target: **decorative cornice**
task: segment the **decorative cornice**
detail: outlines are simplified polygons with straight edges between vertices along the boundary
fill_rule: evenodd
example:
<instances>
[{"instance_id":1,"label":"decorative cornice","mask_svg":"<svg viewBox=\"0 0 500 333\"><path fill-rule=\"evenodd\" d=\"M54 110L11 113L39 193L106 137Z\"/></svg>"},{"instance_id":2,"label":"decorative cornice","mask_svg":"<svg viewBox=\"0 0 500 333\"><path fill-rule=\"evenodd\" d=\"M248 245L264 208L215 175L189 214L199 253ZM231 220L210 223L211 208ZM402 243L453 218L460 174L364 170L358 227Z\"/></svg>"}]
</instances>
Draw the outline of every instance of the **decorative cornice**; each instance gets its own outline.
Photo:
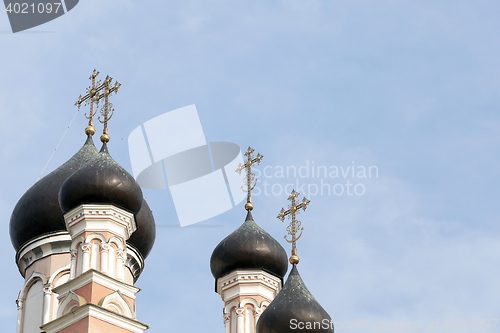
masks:
<instances>
[{"instance_id":1,"label":"decorative cornice","mask_svg":"<svg viewBox=\"0 0 500 333\"><path fill-rule=\"evenodd\" d=\"M281 279L263 270L251 269L246 270L236 270L216 280L216 289L225 304L225 311L229 308L236 306L237 308L242 307L247 303L252 303L256 308L260 305L256 302L256 297L261 297L260 304L266 301L271 302L276 296L282 288Z\"/></svg>"},{"instance_id":2,"label":"decorative cornice","mask_svg":"<svg viewBox=\"0 0 500 333\"><path fill-rule=\"evenodd\" d=\"M92 231L105 231L112 232L126 239L128 239L137 228L134 216L134 214L125 210L109 204L83 204L67 212L64 216L67 230L69 230L73 238L89 230L79 224L91 223L96 225L91 228ZM111 225L105 222L112 222L125 228L125 234L111 224ZM103 224L100 228L99 224Z\"/></svg>"},{"instance_id":3,"label":"decorative cornice","mask_svg":"<svg viewBox=\"0 0 500 333\"><path fill-rule=\"evenodd\" d=\"M77 251L70 251L72 240L70 234L66 231L59 231L53 233L42 235L24 244L16 253L16 261L20 274L25 278L25 271L27 267L37 260L41 259L53 254L70 253L72 259L76 260L77 255ZM137 249L130 244L127 243L127 258L125 261L126 266L131 270L134 278L134 283L138 279L144 268L145 264L144 258ZM109 245L103 243L99 251L105 251L109 249Z\"/></svg>"},{"instance_id":4,"label":"decorative cornice","mask_svg":"<svg viewBox=\"0 0 500 333\"><path fill-rule=\"evenodd\" d=\"M27 267L37 260L41 259L53 254L70 253L71 238L68 232L64 231L58 231L37 237L24 244L16 253L16 261L20 274L25 278L25 272Z\"/></svg>"},{"instance_id":5,"label":"decorative cornice","mask_svg":"<svg viewBox=\"0 0 500 333\"><path fill-rule=\"evenodd\" d=\"M277 292L281 291L281 280L273 275L262 270L236 270L222 277L217 280L217 293L222 294L220 293L236 285L243 284L261 284Z\"/></svg>"},{"instance_id":6,"label":"decorative cornice","mask_svg":"<svg viewBox=\"0 0 500 333\"><path fill-rule=\"evenodd\" d=\"M98 306L91 303L86 303L75 310L46 324L41 326L41 330L47 333L55 333L87 317L93 317L132 332L135 333L142 333L149 328L149 326L136 320L126 317Z\"/></svg>"},{"instance_id":7,"label":"decorative cornice","mask_svg":"<svg viewBox=\"0 0 500 333\"><path fill-rule=\"evenodd\" d=\"M135 299L135 296L141 289L132 285L127 284L110 277L109 276L94 269L89 269L89 270L75 278L53 289L53 293L54 292L58 294L60 299L66 296L70 291L74 291L92 282L99 284L114 291L118 290L124 295L133 299Z\"/></svg>"},{"instance_id":8,"label":"decorative cornice","mask_svg":"<svg viewBox=\"0 0 500 333\"><path fill-rule=\"evenodd\" d=\"M136 282L139 277L144 269L145 265L145 263L144 259L142 255L135 247L130 244L126 243L127 249L127 259L125 260L125 264L130 270L131 271L134 278L134 282Z\"/></svg>"}]
</instances>

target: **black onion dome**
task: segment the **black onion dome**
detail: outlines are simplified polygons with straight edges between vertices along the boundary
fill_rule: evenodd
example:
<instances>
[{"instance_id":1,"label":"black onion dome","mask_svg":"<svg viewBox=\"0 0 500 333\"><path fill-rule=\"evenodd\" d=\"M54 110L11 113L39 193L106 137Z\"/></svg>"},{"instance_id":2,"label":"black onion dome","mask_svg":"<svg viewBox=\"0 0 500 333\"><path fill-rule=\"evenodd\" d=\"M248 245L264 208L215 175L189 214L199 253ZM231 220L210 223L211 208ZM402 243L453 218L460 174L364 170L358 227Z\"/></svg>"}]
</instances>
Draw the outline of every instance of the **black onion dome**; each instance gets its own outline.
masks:
<instances>
[{"instance_id":1,"label":"black onion dome","mask_svg":"<svg viewBox=\"0 0 500 333\"><path fill-rule=\"evenodd\" d=\"M257 322L256 333L285 333L289 332L316 333L334 333L333 324L329 315L316 300L306 287L297 270L296 265L294 265L283 288L262 314Z\"/></svg>"},{"instance_id":2,"label":"black onion dome","mask_svg":"<svg viewBox=\"0 0 500 333\"><path fill-rule=\"evenodd\" d=\"M38 236L57 231L66 231L65 223L61 209L58 202L58 194L61 186L68 177L96 156L98 152L94 144L91 136L89 135L85 143L81 149L65 163L49 174L38 181L29 189L23 195L16 205L11 216L9 230L12 243L16 251L26 242Z\"/></svg>"},{"instance_id":3,"label":"black onion dome","mask_svg":"<svg viewBox=\"0 0 500 333\"><path fill-rule=\"evenodd\" d=\"M210 261L211 271L215 279L219 278L237 269L262 269L282 279L286 274L288 267L288 262L286 253L282 246L271 236L254 222L252 215L248 212L245 222L236 230L219 243L213 252Z\"/></svg>"},{"instance_id":4,"label":"black onion dome","mask_svg":"<svg viewBox=\"0 0 500 333\"><path fill-rule=\"evenodd\" d=\"M65 213L82 204L112 204L136 214L140 211L143 201L142 191L134 178L109 155L106 143L104 143L102 149L96 157L70 176L62 185L59 194L59 203L62 210Z\"/></svg>"},{"instance_id":5,"label":"black onion dome","mask_svg":"<svg viewBox=\"0 0 500 333\"><path fill-rule=\"evenodd\" d=\"M156 235L156 231L155 222L152 212L147 202L143 199L142 206L140 212L136 216L136 221L137 229L131 236L127 241L127 243L133 245L142 255L145 259L149 254L153 246L155 239Z\"/></svg>"}]
</instances>

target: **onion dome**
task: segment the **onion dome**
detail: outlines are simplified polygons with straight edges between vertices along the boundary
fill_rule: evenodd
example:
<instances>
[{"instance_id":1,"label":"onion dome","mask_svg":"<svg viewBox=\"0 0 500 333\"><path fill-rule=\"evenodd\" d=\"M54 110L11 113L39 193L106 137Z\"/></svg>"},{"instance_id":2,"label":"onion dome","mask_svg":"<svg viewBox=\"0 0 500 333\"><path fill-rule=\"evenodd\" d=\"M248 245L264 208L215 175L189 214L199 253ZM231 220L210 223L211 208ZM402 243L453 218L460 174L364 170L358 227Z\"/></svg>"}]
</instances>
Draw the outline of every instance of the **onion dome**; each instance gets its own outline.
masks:
<instances>
[{"instance_id":1,"label":"onion dome","mask_svg":"<svg viewBox=\"0 0 500 333\"><path fill-rule=\"evenodd\" d=\"M210 261L211 271L215 279L219 278L237 269L261 269L270 273L282 279L287 271L288 265L286 252L280 244L271 236L255 223L249 210L245 221L237 230L236 230L219 243L213 252Z\"/></svg>"},{"instance_id":2,"label":"onion dome","mask_svg":"<svg viewBox=\"0 0 500 333\"><path fill-rule=\"evenodd\" d=\"M142 191L133 177L109 155L106 142L104 142L101 150L96 157L70 176L62 185L59 194L59 204L64 214L72 209L82 204L112 204L136 214L140 212L143 201Z\"/></svg>"},{"instance_id":3,"label":"onion dome","mask_svg":"<svg viewBox=\"0 0 500 333\"><path fill-rule=\"evenodd\" d=\"M138 250L142 255L145 259L149 254L153 246L155 239L156 235L156 231L155 222L152 212L147 202L143 199L142 207L139 213L135 217L137 229L131 236L127 241L127 244L130 244Z\"/></svg>"},{"instance_id":4,"label":"onion dome","mask_svg":"<svg viewBox=\"0 0 500 333\"><path fill-rule=\"evenodd\" d=\"M306 333L333 333L334 330L331 318L308 290L300 276L295 263L285 284L285 285L275 298L261 315L256 327L256 333L283 333L300 331Z\"/></svg>"},{"instance_id":5,"label":"onion dome","mask_svg":"<svg viewBox=\"0 0 500 333\"><path fill-rule=\"evenodd\" d=\"M96 156L98 152L94 145L91 135L88 135L86 142L80 150L65 163L49 174L38 181L29 189L25 193L17 203L11 216L9 230L12 243L16 251L25 243L30 240L41 235L58 231L66 231L66 228L62 212L58 202L58 194L61 186L68 177Z\"/></svg>"}]
</instances>

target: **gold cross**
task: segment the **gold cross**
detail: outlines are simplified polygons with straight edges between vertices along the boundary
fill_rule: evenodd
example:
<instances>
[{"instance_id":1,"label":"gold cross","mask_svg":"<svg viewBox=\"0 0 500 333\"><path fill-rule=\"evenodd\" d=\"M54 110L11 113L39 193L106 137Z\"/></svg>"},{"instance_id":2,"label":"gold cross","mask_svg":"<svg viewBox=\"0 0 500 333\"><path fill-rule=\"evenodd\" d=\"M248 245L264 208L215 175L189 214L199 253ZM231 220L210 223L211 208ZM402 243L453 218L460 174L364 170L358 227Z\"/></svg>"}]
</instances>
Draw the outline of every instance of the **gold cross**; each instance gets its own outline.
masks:
<instances>
[{"instance_id":1,"label":"gold cross","mask_svg":"<svg viewBox=\"0 0 500 333\"><path fill-rule=\"evenodd\" d=\"M239 175L245 168L247 173L244 181L246 186L246 190L242 185L242 190L247 193L247 203L245 204L245 208L248 212L253 209L253 205L251 202L251 192L256 186L257 179L255 179L255 174L251 172L251 168L255 163L259 164L263 157L259 152L257 157L253 159L252 153L255 151L250 146L244 154L247 158L247 161L243 164L240 163L236 171ZM252 182L254 183L252 187Z\"/></svg>"},{"instance_id":2,"label":"gold cross","mask_svg":"<svg viewBox=\"0 0 500 333\"><path fill-rule=\"evenodd\" d=\"M109 95L114 92L116 94L121 85L116 80L114 86L110 88L110 85L112 81L111 77L107 76L103 84L104 86L104 105L100 110L102 117L103 115L103 120L100 119L100 117L98 118L100 122L104 124L103 133L100 138L102 142L109 142L110 136L109 138L107 124L112 117L114 113L114 108L112 109L113 105L109 101Z\"/></svg>"},{"instance_id":3,"label":"gold cross","mask_svg":"<svg viewBox=\"0 0 500 333\"><path fill-rule=\"evenodd\" d=\"M301 194L292 190L291 194L288 199L291 203L288 208L288 211L282 208L277 218L284 222L286 216L291 216L292 221L287 228L288 234L291 235L291 240L288 240L286 234L284 237L287 242L292 243L292 254L290 258L290 264L296 264L300 261L297 255L296 242L301 236L304 228L301 226L301 222L296 219L296 215L299 214L300 209L306 210L307 206L310 202L310 200L308 200L304 197L302 201L298 206L296 203L296 198ZM300 230L300 234L297 238L297 234Z\"/></svg>"},{"instance_id":4,"label":"gold cross","mask_svg":"<svg viewBox=\"0 0 500 333\"><path fill-rule=\"evenodd\" d=\"M96 81L96 77L100 74L94 69L93 73L89 78L92 82L91 86L86 89L86 95L82 97L81 94L75 104L79 110L81 105L85 101L85 106L90 104L90 108L89 117L85 113L85 117L90 120L86 129L85 128L85 133L91 135L95 134L95 129L93 126L93 118L98 110L94 111L94 104L96 105L96 109L98 108L98 104L100 99L100 92L104 87L104 85L101 85L101 81Z\"/></svg>"},{"instance_id":5,"label":"gold cross","mask_svg":"<svg viewBox=\"0 0 500 333\"><path fill-rule=\"evenodd\" d=\"M102 85L100 80L96 80L96 77L100 74L95 69L89 78L92 82L91 86L86 89L86 95L82 97L81 94L75 104L79 109L83 101L85 106L90 104L90 110L89 115L85 114L85 116L89 121L88 125L85 130L85 133L91 135L95 134L95 129L93 126L93 118L97 112L99 102L102 96L101 92L104 88L105 106L103 109L109 110L109 102L108 97L111 92L116 92L120 86L117 82L112 89L109 89L109 86L112 80L108 75ZM109 142L109 136L107 136L107 121L111 118L106 115L105 118L105 132ZM101 141L103 138L101 136ZM103 112L101 109L101 113Z\"/></svg>"}]
</instances>

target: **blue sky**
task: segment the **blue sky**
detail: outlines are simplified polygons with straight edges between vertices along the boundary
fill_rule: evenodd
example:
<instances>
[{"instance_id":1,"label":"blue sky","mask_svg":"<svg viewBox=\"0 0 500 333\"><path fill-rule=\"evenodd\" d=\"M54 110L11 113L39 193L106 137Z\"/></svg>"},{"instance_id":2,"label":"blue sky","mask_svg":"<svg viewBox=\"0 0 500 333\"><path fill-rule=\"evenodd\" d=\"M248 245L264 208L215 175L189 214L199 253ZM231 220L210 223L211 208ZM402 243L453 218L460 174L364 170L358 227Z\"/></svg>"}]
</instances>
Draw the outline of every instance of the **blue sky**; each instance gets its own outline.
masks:
<instances>
[{"instance_id":1,"label":"blue sky","mask_svg":"<svg viewBox=\"0 0 500 333\"><path fill-rule=\"evenodd\" d=\"M6 332L16 330L16 298L23 281L16 268L7 225L17 200L35 182L76 111L73 104L89 83L87 79L94 68L124 84L113 100L116 112L110 124L110 155L131 172L127 148L127 135L142 123L165 112L195 103L208 141L225 141L253 147L265 156L261 167L317 165L322 166L378 166L378 178L326 178L329 185L348 181L365 186L365 195L310 195L311 205L300 217L306 230L298 244L300 274L311 291L336 322L363 319L379 322L439 322L441 331L446 320L498 319L500 241L497 168L500 158L500 38L500 4L496 1L209 1L81 1L71 12L51 22L22 33L12 35L6 14L0 14L1 77L0 84L1 139L0 212L4 232L0 234L3 293L0 297L0 316ZM215 291L208 260L215 245L245 220L243 205L191 228L177 228L177 216L168 191L144 190L158 224L156 243L137 284L142 289L137 298L138 319L151 326L150 332L223 332L222 301ZM285 194L254 196L254 219L287 249L285 225L274 217L287 203ZM45 175L68 159L82 145L85 121L82 108L47 168ZM260 177L277 187L296 182L297 178ZM304 184L320 184L321 178L300 178Z\"/></svg>"}]
</instances>

